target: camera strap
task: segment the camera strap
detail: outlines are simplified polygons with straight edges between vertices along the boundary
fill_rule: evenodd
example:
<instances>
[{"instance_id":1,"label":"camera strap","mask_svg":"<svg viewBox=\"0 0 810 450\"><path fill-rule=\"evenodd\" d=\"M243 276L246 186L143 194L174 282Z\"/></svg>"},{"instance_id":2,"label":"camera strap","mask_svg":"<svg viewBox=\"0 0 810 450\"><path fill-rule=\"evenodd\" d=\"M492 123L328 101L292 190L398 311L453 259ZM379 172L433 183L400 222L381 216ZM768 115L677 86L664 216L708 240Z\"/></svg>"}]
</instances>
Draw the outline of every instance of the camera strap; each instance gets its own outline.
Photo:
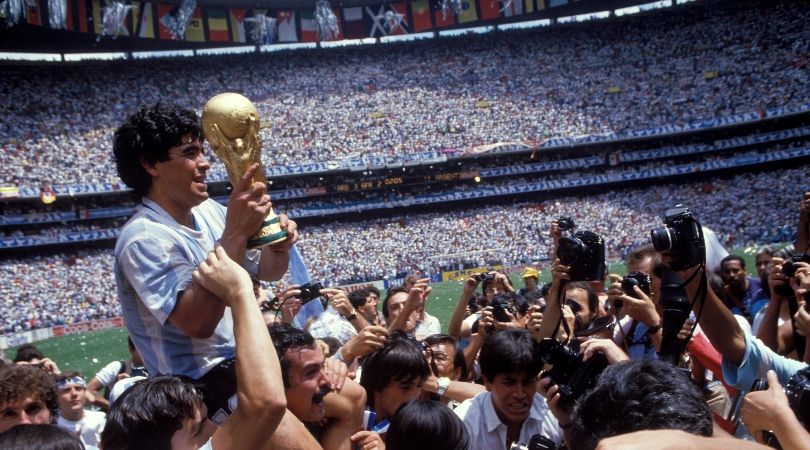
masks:
<instances>
[{"instance_id":1,"label":"camera strap","mask_svg":"<svg viewBox=\"0 0 810 450\"><path fill-rule=\"evenodd\" d=\"M698 265L696 270L691 274L687 280L682 283L679 287L683 290L696 276L701 275L700 283L695 298L691 303L690 307L694 311L695 302L700 298L700 304L696 315L696 319L691 329L684 342L688 343L691 339L699 323L699 320L702 314L706 299L708 286L708 280L705 271L705 262Z\"/></svg>"}]
</instances>

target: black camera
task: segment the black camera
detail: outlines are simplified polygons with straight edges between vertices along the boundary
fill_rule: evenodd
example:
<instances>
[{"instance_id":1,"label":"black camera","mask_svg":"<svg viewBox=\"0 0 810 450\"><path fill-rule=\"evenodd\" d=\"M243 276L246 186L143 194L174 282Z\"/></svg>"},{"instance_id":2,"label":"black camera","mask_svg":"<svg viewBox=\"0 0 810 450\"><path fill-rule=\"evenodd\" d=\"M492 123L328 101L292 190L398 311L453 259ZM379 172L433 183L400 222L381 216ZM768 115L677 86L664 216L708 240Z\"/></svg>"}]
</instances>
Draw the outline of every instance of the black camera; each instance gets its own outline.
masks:
<instances>
[{"instance_id":1,"label":"black camera","mask_svg":"<svg viewBox=\"0 0 810 450\"><path fill-rule=\"evenodd\" d=\"M637 298L634 288L637 285L648 297L651 296L651 279L649 275L639 271L634 271L627 274L623 279L621 284L621 288L624 293L630 297ZM617 312L622 308L623 304L622 300L616 300L613 305L614 310Z\"/></svg>"},{"instance_id":2,"label":"black camera","mask_svg":"<svg viewBox=\"0 0 810 450\"><path fill-rule=\"evenodd\" d=\"M689 209L678 204L675 208L668 209L665 213L664 222L666 226L657 228L651 230L651 240L656 251L661 252L667 251L671 253L673 260L668 264L673 271L679 271L705 263L705 245L701 226L693 217Z\"/></svg>"},{"instance_id":3,"label":"black camera","mask_svg":"<svg viewBox=\"0 0 810 450\"><path fill-rule=\"evenodd\" d=\"M479 273L478 273L472 276L478 282L486 281L490 281L494 279L495 275L490 273L485 272Z\"/></svg>"},{"instance_id":4,"label":"black camera","mask_svg":"<svg viewBox=\"0 0 810 450\"><path fill-rule=\"evenodd\" d=\"M514 315L515 311L511 304L495 298L491 304L493 317L499 322L511 322L511 319L509 318L507 313L510 313Z\"/></svg>"},{"instance_id":5,"label":"black camera","mask_svg":"<svg viewBox=\"0 0 810 450\"><path fill-rule=\"evenodd\" d=\"M569 274L571 281L591 281L604 279L607 270L605 262L605 244L603 239L595 233L588 231L580 231L569 237L564 237L559 240L557 251L557 256L562 264L571 267Z\"/></svg>"},{"instance_id":6,"label":"black camera","mask_svg":"<svg viewBox=\"0 0 810 450\"><path fill-rule=\"evenodd\" d=\"M810 431L810 367L806 367L793 374L784 388L785 393L792 411L808 431ZM761 391L769 389L769 385L766 379L759 378L755 380L750 390L752 392L757 391Z\"/></svg>"},{"instance_id":7,"label":"black camera","mask_svg":"<svg viewBox=\"0 0 810 450\"><path fill-rule=\"evenodd\" d=\"M321 296L320 290L324 288L321 283L317 281L310 281L301 286L299 289L301 292L300 297L302 305L306 303Z\"/></svg>"},{"instance_id":8,"label":"black camera","mask_svg":"<svg viewBox=\"0 0 810 450\"><path fill-rule=\"evenodd\" d=\"M540 434L534 434L530 439L529 443L525 444L521 442L515 442L508 448L511 450L556 450L557 448L555 443L550 439Z\"/></svg>"},{"instance_id":9,"label":"black camera","mask_svg":"<svg viewBox=\"0 0 810 450\"><path fill-rule=\"evenodd\" d=\"M793 254L790 258L783 263L781 273L787 278L793 278L798 267L796 264L800 262L806 263L810 263L810 257L805 253ZM775 288L775 293L783 297L792 297L795 293L786 280L785 284L780 285Z\"/></svg>"},{"instance_id":10,"label":"black camera","mask_svg":"<svg viewBox=\"0 0 810 450\"><path fill-rule=\"evenodd\" d=\"M806 430L810 431L810 367L805 367L792 375L784 389L791 408L798 418L804 425Z\"/></svg>"},{"instance_id":11,"label":"black camera","mask_svg":"<svg viewBox=\"0 0 810 450\"><path fill-rule=\"evenodd\" d=\"M569 231L575 229L576 225L574 221L571 217L562 216L556 219L557 224L560 231Z\"/></svg>"},{"instance_id":12,"label":"black camera","mask_svg":"<svg viewBox=\"0 0 810 450\"><path fill-rule=\"evenodd\" d=\"M552 369L542 373L541 378L550 378L553 383L558 385L561 400L572 406L579 397L594 387L598 376L608 365L607 359L603 353L599 352L594 353L588 361L583 361L577 349L564 345L552 338L544 338L537 346L537 355L543 363L551 365Z\"/></svg>"}]
</instances>

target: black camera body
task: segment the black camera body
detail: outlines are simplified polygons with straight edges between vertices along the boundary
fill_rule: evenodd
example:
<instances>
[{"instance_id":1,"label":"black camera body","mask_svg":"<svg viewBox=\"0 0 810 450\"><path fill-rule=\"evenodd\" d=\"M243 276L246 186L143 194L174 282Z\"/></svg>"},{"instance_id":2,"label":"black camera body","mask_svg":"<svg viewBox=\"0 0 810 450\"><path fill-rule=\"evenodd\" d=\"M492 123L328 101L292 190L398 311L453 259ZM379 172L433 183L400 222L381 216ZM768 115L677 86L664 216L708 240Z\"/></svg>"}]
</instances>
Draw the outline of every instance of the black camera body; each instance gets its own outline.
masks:
<instances>
[{"instance_id":1,"label":"black camera body","mask_svg":"<svg viewBox=\"0 0 810 450\"><path fill-rule=\"evenodd\" d=\"M603 353L597 352L587 361L583 361L577 349L567 346L552 338L545 338L538 344L537 351L539 359L545 363L551 365L552 369L542 373L541 378L549 377L554 384L558 385L562 401L572 406L579 397L594 387L598 377L608 365L607 359Z\"/></svg>"},{"instance_id":2,"label":"black camera body","mask_svg":"<svg viewBox=\"0 0 810 450\"><path fill-rule=\"evenodd\" d=\"M321 296L320 292L323 288L322 284L318 281L309 281L300 287L299 289L301 292L300 297L302 304L304 304Z\"/></svg>"},{"instance_id":3,"label":"black camera body","mask_svg":"<svg viewBox=\"0 0 810 450\"><path fill-rule=\"evenodd\" d=\"M787 278L793 278L798 267L796 264L800 262L806 263L810 263L810 257L805 253L793 254L790 258L783 263L781 273ZM792 297L795 293L787 282L784 284L780 285L775 288L775 293L783 297Z\"/></svg>"},{"instance_id":4,"label":"black camera body","mask_svg":"<svg viewBox=\"0 0 810 450\"><path fill-rule=\"evenodd\" d=\"M511 322L510 318L509 318L507 313L510 313L514 315L515 311L509 303L505 302L495 302L491 303L493 317L499 322Z\"/></svg>"},{"instance_id":5,"label":"black camera body","mask_svg":"<svg viewBox=\"0 0 810 450\"><path fill-rule=\"evenodd\" d=\"M474 274L473 277L477 282L488 281L494 280L495 276L494 274L489 273L485 272Z\"/></svg>"},{"instance_id":6,"label":"black camera body","mask_svg":"<svg viewBox=\"0 0 810 450\"><path fill-rule=\"evenodd\" d=\"M669 263L669 267L676 272L705 263L705 243L701 226L693 217L689 209L678 204L677 206L666 211L664 219L665 226L657 228L651 230L651 240L656 251L660 252L669 251L674 259Z\"/></svg>"},{"instance_id":7,"label":"black camera body","mask_svg":"<svg viewBox=\"0 0 810 450\"><path fill-rule=\"evenodd\" d=\"M810 367L806 367L793 374L784 388L785 393L792 411L808 431L810 431ZM761 391L769 389L769 384L766 379L758 378L753 382L750 392ZM769 436L774 440L773 436Z\"/></svg>"},{"instance_id":8,"label":"black camera body","mask_svg":"<svg viewBox=\"0 0 810 450\"><path fill-rule=\"evenodd\" d=\"M550 439L540 434L534 434L530 439L529 443L525 444L521 442L515 442L510 446L509 450L557 450L556 444Z\"/></svg>"},{"instance_id":9,"label":"black camera body","mask_svg":"<svg viewBox=\"0 0 810 450\"><path fill-rule=\"evenodd\" d=\"M604 280L607 269L605 261L605 242L599 235L589 231L580 231L569 237L564 237L559 240L557 251L557 256L562 264L571 267L569 274L571 281L585 281Z\"/></svg>"},{"instance_id":10,"label":"black camera body","mask_svg":"<svg viewBox=\"0 0 810 450\"><path fill-rule=\"evenodd\" d=\"M634 271L627 274L623 279L621 284L621 288L624 293L630 297L637 298L634 288L637 285L648 297L651 296L651 277L643 272L638 271ZM616 300L613 305L614 310L617 312L622 308L623 304L622 300Z\"/></svg>"},{"instance_id":11,"label":"black camera body","mask_svg":"<svg viewBox=\"0 0 810 450\"><path fill-rule=\"evenodd\" d=\"M810 367L806 367L793 374L784 388L787 397L791 408L797 417L804 425L805 429L810 430Z\"/></svg>"}]
</instances>

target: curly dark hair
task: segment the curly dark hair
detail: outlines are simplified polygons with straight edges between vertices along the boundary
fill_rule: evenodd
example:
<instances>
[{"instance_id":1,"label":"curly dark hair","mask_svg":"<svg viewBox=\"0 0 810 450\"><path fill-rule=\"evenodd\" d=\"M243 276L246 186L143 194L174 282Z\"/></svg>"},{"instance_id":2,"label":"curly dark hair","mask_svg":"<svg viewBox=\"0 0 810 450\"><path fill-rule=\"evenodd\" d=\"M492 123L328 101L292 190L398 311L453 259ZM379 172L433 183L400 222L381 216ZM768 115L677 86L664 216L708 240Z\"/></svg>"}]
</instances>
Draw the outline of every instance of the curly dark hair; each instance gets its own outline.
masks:
<instances>
[{"instance_id":1,"label":"curly dark hair","mask_svg":"<svg viewBox=\"0 0 810 450\"><path fill-rule=\"evenodd\" d=\"M169 159L169 149L179 144L182 137L189 135L194 139L199 139L201 135L201 127L199 119L195 112L175 104L159 102L153 106L142 106L119 127L114 136L113 153L119 177L131 189L134 196L139 199L148 194L152 186L152 176L144 169L143 164L152 165Z\"/></svg>"},{"instance_id":2,"label":"curly dark hair","mask_svg":"<svg viewBox=\"0 0 810 450\"><path fill-rule=\"evenodd\" d=\"M111 406L104 429L101 435L101 447L106 450L132 450L148 448L158 450L169 450L171 446L171 439L174 433L181 428L185 419L195 417L195 410L203 406L203 396L195 385L177 377L160 376L136 382L119 397Z\"/></svg>"},{"instance_id":3,"label":"curly dark hair","mask_svg":"<svg viewBox=\"0 0 810 450\"><path fill-rule=\"evenodd\" d=\"M50 411L52 420L56 419L58 408L57 395L54 378L40 367L29 365L10 365L0 367L0 405L8 404L17 400L27 398L38 399L42 401Z\"/></svg>"},{"instance_id":4,"label":"curly dark hair","mask_svg":"<svg viewBox=\"0 0 810 450\"><path fill-rule=\"evenodd\" d=\"M601 439L622 434L643 430L675 429L710 437L713 430L711 412L701 392L691 381L688 376L670 364L661 361L644 359L626 362L610 366L600 375L596 387L579 399L573 412L572 450L593 450Z\"/></svg>"}]
</instances>

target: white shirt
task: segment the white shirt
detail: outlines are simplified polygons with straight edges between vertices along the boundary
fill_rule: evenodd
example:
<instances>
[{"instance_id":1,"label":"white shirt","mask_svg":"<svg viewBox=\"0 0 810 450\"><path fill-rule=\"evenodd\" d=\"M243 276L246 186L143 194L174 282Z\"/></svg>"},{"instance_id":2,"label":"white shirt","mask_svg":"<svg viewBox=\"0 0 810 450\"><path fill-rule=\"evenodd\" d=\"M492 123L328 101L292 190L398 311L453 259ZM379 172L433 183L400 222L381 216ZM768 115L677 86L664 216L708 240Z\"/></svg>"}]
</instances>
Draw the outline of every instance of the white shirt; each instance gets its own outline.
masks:
<instances>
[{"instance_id":1,"label":"white shirt","mask_svg":"<svg viewBox=\"0 0 810 450\"><path fill-rule=\"evenodd\" d=\"M103 412L95 411L85 410L82 418L78 421L71 421L59 416L57 419L57 425L69 431L79 437L85 445L98 446L100 442L100 435L106 423L106 416Z\"/></svg>"},{"instance_id":2,"label":"white shirt","mask_svg":"<svg viewBox=\"0 0 810 450\"><path fill-rule=\"evenodd\" d=\"M506 450L507 426L501 422L494 407L490 392L485 392L465 401L453 411L463 420L468 433L470 442L469 450ZM557 420L553 415L548 407L544 398L539 394L535 393L529 416L523 423L518 440L524 444L528 444L532 436L538 433L552 440L558 447L563 441L563 433L558 424Z\"/></svg>"}]
</instances>

